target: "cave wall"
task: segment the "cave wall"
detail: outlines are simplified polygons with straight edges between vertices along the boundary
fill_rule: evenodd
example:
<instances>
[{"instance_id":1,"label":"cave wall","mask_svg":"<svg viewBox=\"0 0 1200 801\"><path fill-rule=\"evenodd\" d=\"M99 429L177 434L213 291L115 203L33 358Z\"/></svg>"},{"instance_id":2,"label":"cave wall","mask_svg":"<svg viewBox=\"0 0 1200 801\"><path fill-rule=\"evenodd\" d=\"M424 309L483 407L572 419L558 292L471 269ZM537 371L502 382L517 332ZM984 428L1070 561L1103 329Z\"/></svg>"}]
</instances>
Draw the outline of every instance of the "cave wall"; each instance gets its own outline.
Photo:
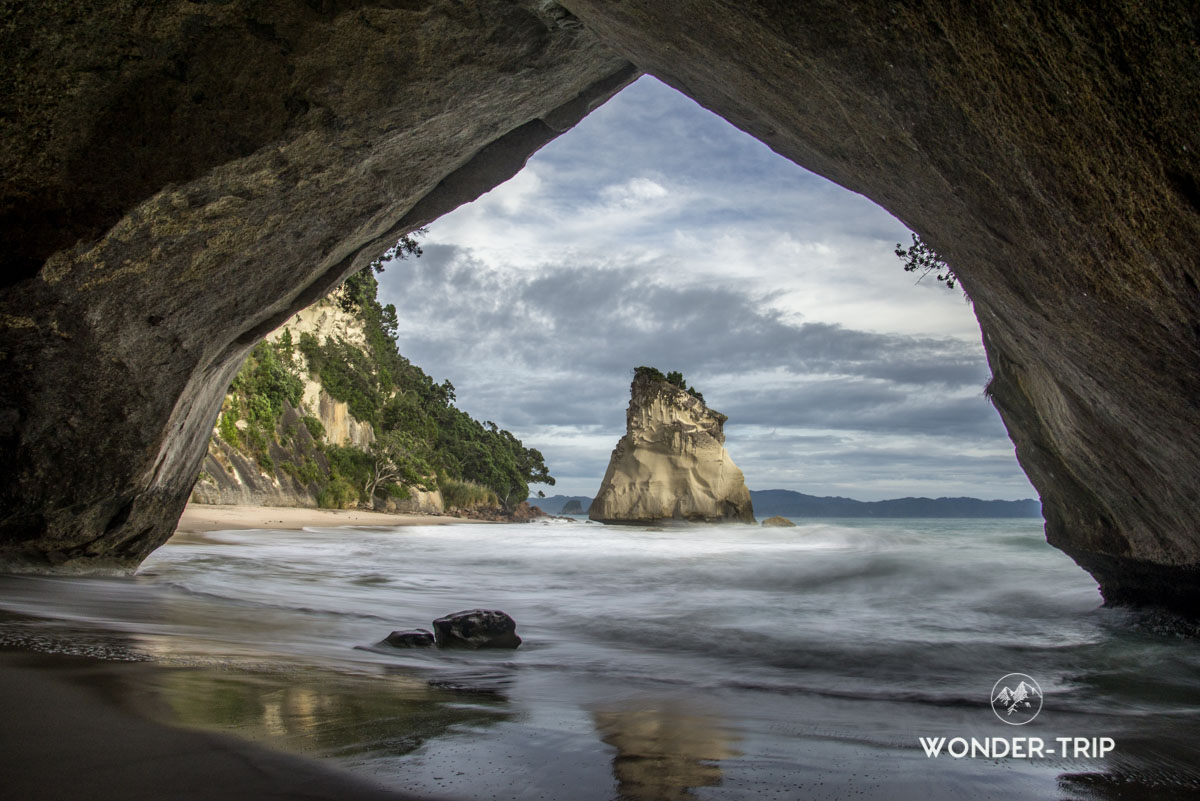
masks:
<instances>
[{"instance_id":1,"label":"cave wall","mask_svg":"<svg viewBox=\"0 0 1200 801\"><path fill-rule=\"evenodd\" d=\"M638 75L627 61L576 26L559 7L491 0L252 2L38 2L6 4L0 19L0 161L3 177L0 219L4 248L0 305L0 558L9 568L90 572L130 569L169 536L192 488L224 390L254 342L368 262L399 237L513 176L528 157Z\"/></svg>"},{"instance_id":2,"label":"cave wall","mask_svg":"<svg viewBox=\"0 0 1200 801\"><path fill-rule=\"evenodd\" d=\"M974 303L994 375L991 393L1046 510L1048 539L1094 573L1109 600L1164 602L1193 613L1200 609L1200 541L1194 521L1200 497L1200 313L1200 127L1200 10L1184 2L805 2L686 0L439 1L256 3L19 3L6 5L0 35L5 238L0 399L0 556L11 565L76 567L132 566L167 536L191 484L223 387L254 340L384 248L395 235L432 219L510 176L529 155L643 70L666 81L798 163L868 196L905 221L952 262Z\"/></svg>"},{"instance_id":3,"label":"cave wall","mask_svg":"<svg viewBox=\"0 0 1200 801\"><path fill-rule=\"evenodd\" d=\"M1107 599L1160 602L1200 614L1200 305L1200 7L1185 3L1018 3L750 2L746 3L562 0L580 20L643 69L689 95L786 157L874 200L918 232L954 266L974 305L994 377L989 392L1016 445L1017 457L1042 497L1048 539L1095 575Z\"/></svg>"}]
</instances>

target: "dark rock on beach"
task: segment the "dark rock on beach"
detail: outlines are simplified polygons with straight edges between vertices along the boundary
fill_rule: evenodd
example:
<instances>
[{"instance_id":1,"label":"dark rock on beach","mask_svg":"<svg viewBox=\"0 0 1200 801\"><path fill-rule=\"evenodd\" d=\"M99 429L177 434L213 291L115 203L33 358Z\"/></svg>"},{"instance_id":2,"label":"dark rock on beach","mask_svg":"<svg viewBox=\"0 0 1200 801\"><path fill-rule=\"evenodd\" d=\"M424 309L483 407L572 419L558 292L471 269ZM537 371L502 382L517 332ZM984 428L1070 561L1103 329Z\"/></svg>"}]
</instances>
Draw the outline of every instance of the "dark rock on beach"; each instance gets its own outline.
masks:
<instances>
[{"instance_id":1,"label":"dark rock on beach","mask_svg":"<svg viewBox=\"0 0 1200 801\"><path fill-rule=\"evenodd\" d=\"M383 641L388 645L399 648L432 647L435 643L435 637L433 633L424 629L394 631Z\"/></svg>"},{"instance_id":2,"label":"dark rock on beach","mask_svg":"<svg viewBox=\"0 0 1200 801\"><path fill-rule=\"evenodd\" d=\"M463 611L451 614L433 621L437 646L447 648L466 648L470 649L491 648L517 649L523 641L515 632L516 625L514 619L502 611L477 609Z\"/></svg>"},{"instance_id":3,"label":"dark rock on beach","mask_svg":"<svg viewBox=\"0 0 1200 801\"><path fill-rule=\"evenodd\" d=\"M794 527L797 525L787 518L780 516L773 516L763 520L761 524L764 527Z\"/></svg>"},{"instance_id":4,"label":"dark rock on beach","mask_svg":"<svg viewBox=\"0 0 1200 801\"><path fill-rule=\"evenodd\" d=\"M455 515L462 518L495 522L527 523L539 518L543 518L547 516L543 510L524 501L510 510L499 507L482 507L466 510L458 510Z\"/></svg>"}]
</instances>

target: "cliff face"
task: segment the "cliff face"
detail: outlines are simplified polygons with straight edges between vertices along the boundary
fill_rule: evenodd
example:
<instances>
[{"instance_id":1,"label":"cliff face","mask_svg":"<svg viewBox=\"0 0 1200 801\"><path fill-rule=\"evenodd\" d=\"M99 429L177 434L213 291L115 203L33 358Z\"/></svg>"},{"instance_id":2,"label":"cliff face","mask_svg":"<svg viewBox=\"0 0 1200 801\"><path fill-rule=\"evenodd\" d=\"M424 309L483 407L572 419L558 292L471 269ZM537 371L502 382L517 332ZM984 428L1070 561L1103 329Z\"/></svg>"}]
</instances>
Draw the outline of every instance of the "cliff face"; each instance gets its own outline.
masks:
<instances>
[{"instance_id":1,"label":"cliff face","mask_svg":"<svg viewBox=\"0 0 1200 801\"><path fill-rule=\"evenodd\" d=\"M949 259L974 302L994 376L993 396L1044 506L1048 539L1096 575L1108 599L1162 603L1200 614L1200 425L1200 266L1200 74L1195 70L1200 11L1194 2L1017 2L895 4L864 0L807 3L601 0L432 0L417 2L129 2L10 3L0 27L0 228L5 242L0 273L0 558L7 568L94 570L130 568L169 536L198 471L224 389L255 342L412 230L511 177L528 157L644 70L671 84L792 160L882 204Z\"/></svg>"},{"instance_id":2,"label":"cliff face","mask_svg":"<svg viewBox=\"0 0 1200 801\"><path fill-rule=\"evenodd\" d=\"M349 410L349 405L332 397L305 366L296 371L304 382L301 406L307 415L317 418L323 426L323 442L334 445L349 445L362 449L368 448L375 440L374 430L369 423L355 419ZM302 310L266 337L268 341L279 342L285 333L295 341L303 334L312 334L320 343L330 338L344 341L361 348L367 343L362 320L341 308L337 300L337 292Z\"/></svg>"},{"instance_id":3,"label":"cliff face","mask_svg":"<svg viewBox=\"0 0 1200 801\"><path fill-rule=\"evenodd\" d=\"M196 503L307 507L338 504L320 492L330 478L330 466L322 445L345 446L367 451L376 440L373 425L355 418L346 402L336 400L327 392L301 352L292 354L286 368L304 383L299 409L284 401L283 412L270 431L264 433L265 447L257 458L236 441L226 441L220 425L214 428L191 499ZM265 339L276 344L310 335L321 341L331 338L364 348L367 340L362 318L341 308L341 290L294 315L285 325L270 333ZM378 510L407 513L441 514L445 511L440 490L424 491L408 486L408 496L378 502ZM242 437L252 423L240 416L234 421L235 439ZM223 404L223 410L240 409L230 394ZM311 431L307 422L318 421Z\"/></svg>"},{"instance_id":4,"label":"cliff face","mask_svg":"<svg viewBox=\"0 0 1200 801\"><path fill-rule=\"evenodd\" d=\"M194 502L209 504L231 504L294 507L318 507L319 486L316 481L310 480L301 466L312 465L311 471L328 474L328 463L316 440L302 422L299 411L287 405L267 450L268 466L246 454L232 443L226 442L215 429L190 499Z\"/></svg>"},{"instance_id":5,"label":"cliff face","mask_svg":"<svg viewBox=\"0 0 1200 801\"><path fill-rule=\"evenodd\" d=\"M666 519L706 522L733 521L754 523L754 517L750 495L741 472L724 447L723 425L727 417L706 407L702 400L668 383L639 375L631 385L631 398L627 413L627 431L615 448L601 486L588 512L590 519L608 523L650 523Z\"/></svg>"}]
</instances>

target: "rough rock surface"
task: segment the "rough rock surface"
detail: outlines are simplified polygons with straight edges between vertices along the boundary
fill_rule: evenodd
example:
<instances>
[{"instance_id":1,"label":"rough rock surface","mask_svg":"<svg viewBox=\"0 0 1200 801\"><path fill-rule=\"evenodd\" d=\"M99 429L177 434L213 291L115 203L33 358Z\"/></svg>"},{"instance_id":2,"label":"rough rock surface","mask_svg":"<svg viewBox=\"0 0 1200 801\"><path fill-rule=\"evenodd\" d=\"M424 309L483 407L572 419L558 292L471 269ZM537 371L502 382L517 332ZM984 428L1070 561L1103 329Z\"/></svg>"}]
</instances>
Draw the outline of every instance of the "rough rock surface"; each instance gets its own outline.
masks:
<instances>
[{"instance_id":1,"label":"rough rock surface","mask_svg":"<svg viewBox=\"0 0 1200 801\"><path fill-rule=\"evenodd\" d=\"M796 524L787 518L780 516L773 516L762 520L761 525L765 527L796 527Z\"/></svg>"},{"instance_id":2,"label":"rough rock surface","mask_svg":"<svg viewBox=\"0 0 1200 801\"><path fill-rule=\"evenodd\" d=\"M1108 600L1160 602L1200 614L1200 425L1200 265L1200 70L1196 69L1200 8L1189 2L1041 2L925 3L648 0L428 0L163 2L155 3L10 2L0 14L0 228L5 242L0 273L0 557L8 568L131 568L169 535L197 472L222 391L252 343L413 228L505 180L533 152L635 76L630 62L677 87L789 158L881 203L950 259L974 303L995 378L990 391L1045 506L1047 538L1096 575Z\"/></svg>"},{"instance_id":3,"label":"rough rock surface","mask_svg":"<svg viewBox=\"0 0 1200 801\"><path fill-rule=\"evenodd\" d=\"M583 23L643 69L689 95L790 159L880 203L949 259L972 300L994 376L990 393L1016 446L1017 457L1042 498L1048 540L1094 574L1107 600L1160 603L1200 616L1200 369L1200 127L1194 123L1200 110L1200 6L1179 0L1157 4L987 1L966 7L949 1L913 4L850 0L796 3L756 0L730 5L707 0L670 3L562 0Z\"/></svg>"},{"instance_id":4,"label":"rough rock surface","mask_svg":"<svg viewBox=\"0 0 1200 801\"><path fill-rule=\"evenodd\" d=\"M627 413L627 431L615 448L600 488L588 511L589 519L607 523L652 523L669 519L703 522L734 521L754 523L752 502L742 474L724 447L723 425L728 417L708 408L703 401L665 381L639 373L631 384L631 398Z\"/></svg>"},{"instance_id":5,"label":"rough rock surface","mask_svg":"<svg viewBox=\"0 0 1200 801\"><path fill-rule=\"evenodd\" d=\"M543 518L548 515L539 507L530 505L528 501L524 501L511 509L507 509L497 506L482 506L465 509L457 508L449 510L450 514L461 518L496 522L519 523L527 523L539 518Z\"/></svg>"},{"instance_id":6,"label":"rough rock surface","mask_svg":"<svg viewBox=\"0 0 1200 801\"><path fill-rule=\"evenodd\" d=\"M383 505L383 510L389 513L442 515L445 511L443 498L441 490L425 491L409 486L409 498L388 498Z\"/></svg>"},{"instance_id":7,"label":"rough rock surface","mask_svg":"<svg viewBox=\"0 0 1200 801\"><path fill-rule=\"evenodd\" d=\"M200 474L192 491L191 500L198 503L217 504L315 508L318 504L319 485L302 482L284 468L285 464L302 464L307 460L313 461L324 471L328 471L328 463L322 450L302 423L300 413L284 401L285 407L277 428L294 432L292 437L279 437L269 445L268 452L273 466L270 470L215 435L210 439Z\"/></svg>"},{"instance_id":8,"label":"rough rock surface","mask_svg":"<svg viewBox=\"0 0 1200 801\"><path fill-rule=\"evenodd\" d=\"M4 242L0 294L0 559L8 569L102 572L129 570L169 537L196 479L224 390L253 344L390 246L403 233L430 221L512 176L533 153L637 76L633 67L551 4L482 0L327 2L83 2L6 4L0 27L0 229Z\"/></svg>"},{"instance_id":9,"label":"rough rock surface","mask_svg":"<svg viewBox=\"0 0 1200 801\"><path fill-rule=\"evenodd\" d=\"M431 647L435 644L435 637L433 633L424 629L416 629L414 630L400 630L391 632L383 641L387 645L398 648Z\"/></svg>"},{"instance_id":10,"label":"rough rock surface","mask_svg":"<svg viewBox=\"0 0 1200 801\"><path fill-rule=\"evenodd\" d=\"M336 400L306 370L301 373L305 381L301 405L306 412L320 420L324 430L323 438L326 443L334 445L349 445L366 451L375 441L374 430L370 423L357 420L350 412L346 402ZM293 315L286 323L270 333L266 338L277 342L286 330L296 342L303 333L311 334L322 344L328 339L343 340L359 348L366 347L366 337L362 322L356 315L344 311L332 297L326 297Z\"/></svg>"},{"instance_id":11,"label":"rough rock surface","mask_svg":"<svg viewBox=\"0 0 1200 801\"><path fill-rule=\"evenodd\" d=\"M476 609L454 613L432 621L438 647L478 649L485 648L517 649L523 641L515 632L516 624L512 617L501 611Z\"/></svg>"}]
</instances>

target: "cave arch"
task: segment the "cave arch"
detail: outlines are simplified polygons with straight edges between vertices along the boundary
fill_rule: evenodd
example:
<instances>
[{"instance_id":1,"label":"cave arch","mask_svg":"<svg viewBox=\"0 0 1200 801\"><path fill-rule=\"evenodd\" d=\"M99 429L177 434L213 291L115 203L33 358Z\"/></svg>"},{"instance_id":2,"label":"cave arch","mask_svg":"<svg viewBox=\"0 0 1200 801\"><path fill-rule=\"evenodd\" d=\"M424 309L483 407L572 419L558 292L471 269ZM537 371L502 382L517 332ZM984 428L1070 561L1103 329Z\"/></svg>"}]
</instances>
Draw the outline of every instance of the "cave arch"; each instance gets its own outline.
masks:
<instances>
[{"instance_id":1,"label":"cave arch","mask_svg":"<svg viewBox=\"0 0 1200 801\"><path fill-rule=\"evenodd\" d=\"M641 0L377 0L196 4L178 0L142 10L123 3L17 4L7 11L3 39L4 276L0 298L0 472L0 557L10 569L93 571L130 568L169 536L197 472L221 393L252 342L409 231L514 175L527 157L640 74L652 73L799 164L873 199L950 257L974 301L995 380L991 390L1026 472L1043 497L1048 538L1096 576L1108 600L1166 603L1194 614L1200 610L1200 539L1193 519L1200 499L1200 426L1196 426L1200 345L1200 211L1197 207L1200 11L1183 2L1144 5L994 2L964 11L954 4L745 2L734 11L712 0L654 3Z\"/></svg>"}]
</instances>

